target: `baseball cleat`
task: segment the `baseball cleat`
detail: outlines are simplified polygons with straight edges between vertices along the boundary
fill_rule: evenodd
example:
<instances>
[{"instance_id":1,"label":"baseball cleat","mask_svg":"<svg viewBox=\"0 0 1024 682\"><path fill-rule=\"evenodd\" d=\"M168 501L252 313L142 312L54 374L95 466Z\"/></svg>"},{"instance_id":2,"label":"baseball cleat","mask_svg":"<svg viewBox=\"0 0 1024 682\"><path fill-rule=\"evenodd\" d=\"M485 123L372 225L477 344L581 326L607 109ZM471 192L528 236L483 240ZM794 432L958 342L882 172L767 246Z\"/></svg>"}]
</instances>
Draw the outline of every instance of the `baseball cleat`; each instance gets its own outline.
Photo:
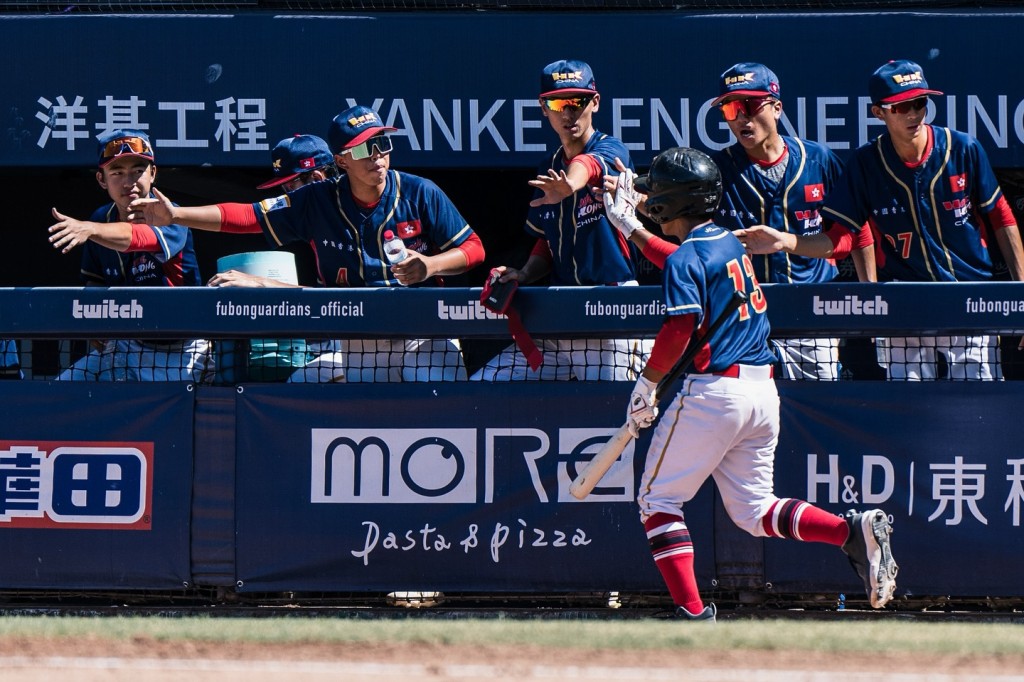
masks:
<instances>
[{"instance_id":1,"label":"baseball cleat","mask_svg":"<svg viewBox=\"0 0 1024 682\"><path fill-rule=\"evenodd\" d=\"M877 609L883 607L893 598L898 567L892 556L890 540L892 529L886 514L879 508L860 513L850 510L845 516L849 531L849 536L842 548L847 555L851 564L862 579L872 607Z\"/></svg>"},{"instance_id":2,"label":"baseball cleat","mask_svg":"<svg viewBox=\"0 0 1024 682\"><path fill-rule=\"evenodd\" d=\"M718 611L713 603L708 605L698 614L691 614L688 610L681 606L677 606L675 610L675 618L678 619L693 621L704 621L712 623L717 622L716 616Z\"/></svg>"}]
</instances>

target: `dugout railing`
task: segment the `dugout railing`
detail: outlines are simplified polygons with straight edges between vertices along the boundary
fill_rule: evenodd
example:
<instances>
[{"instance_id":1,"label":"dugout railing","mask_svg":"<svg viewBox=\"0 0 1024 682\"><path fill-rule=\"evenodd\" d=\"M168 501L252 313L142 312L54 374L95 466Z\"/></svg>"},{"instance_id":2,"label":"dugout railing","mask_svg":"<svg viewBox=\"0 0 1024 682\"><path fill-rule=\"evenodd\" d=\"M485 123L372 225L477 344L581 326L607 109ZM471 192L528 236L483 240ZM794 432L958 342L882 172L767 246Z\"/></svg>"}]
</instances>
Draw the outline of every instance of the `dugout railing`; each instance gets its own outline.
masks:
<instances>
[{"instance_id":1,"label":"dugout railing","mask_svg":"<svg viewBox=\"0 0 1024 682\"><path fill-rule=\"evenodd\" d=\"M184 382L56 382L32 359L27 380L0 382L5 404L0 423L0 591L10 595L156 594L170 596L214 594L258 601L289 595L374 599L399 590L502 596L664 595L632 503L649 433L643 434L584 503L568 495L568 483L621 422L631 382L566 381L289 384L279 381L241 381L199 386ZM1020 605L1024 593L1015 568L1024 557L1019 508L1024 497L1024 458L1014 429L1024 403L1012 357L1024 328L1024 287L1018 284L899 284L764 287L775 336L862 339L899 335L994 334L1003 338L1005 381L779 381L783 423L776 464L776 491L841 513L851 507L880 507L893 517L899 574L896 608L940 604ZM161 341L198 337L239 344L258 338L452 338L499 347L509 342L507 321L478 305L480 289L379 290L75 289L0 289L2 333L28 347L56 352L65 339L138 338ZM856 576L835 548L745 536L731 527L709 485L684 511L697 547L696 566L702 588L741 602L833 606L840 593L853 608L862 600ZM515 298L525 326L537 337L654 336L662 318L660 291L652 286L563 289L525 288Z\"/></svg>"}]
</instances>

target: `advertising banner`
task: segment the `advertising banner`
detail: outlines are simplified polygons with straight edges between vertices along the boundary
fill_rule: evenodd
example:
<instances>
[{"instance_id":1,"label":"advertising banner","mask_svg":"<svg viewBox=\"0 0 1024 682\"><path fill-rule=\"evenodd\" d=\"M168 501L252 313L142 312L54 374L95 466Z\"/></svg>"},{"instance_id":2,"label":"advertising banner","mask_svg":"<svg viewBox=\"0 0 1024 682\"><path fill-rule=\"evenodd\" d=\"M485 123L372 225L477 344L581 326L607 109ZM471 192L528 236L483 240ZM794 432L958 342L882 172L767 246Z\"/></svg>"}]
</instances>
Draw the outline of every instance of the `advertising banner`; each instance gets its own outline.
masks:
<instances>
[{"instance_id":1,"label":"advertising banner","mask_svg":"<svg viewBox=\"0 0 1024 682\"><path fill-rule=\"evenodd\" d=\"M1018 596L1024 594L1019 568L1024 560L1024 529L1021 525L1024 499L1024 453L1011 427L1020 417L1020 388L1011 382L951 382L862 384L841 382L827 386L805 382L780 382L783 418L776 470L777 494L801 498L830 510L881 508L893 519L893 552L899 566L899 595ZM850 591L862 595L862 587L844 555L828 546L767 539L765 553L765 579L780 591Z\"/></svg>"},{"instance_id":2,"label":"advertising banner","mask_svg":"<svg viewBox=\"0 0 1024 682\"><path fill-rule=\"evenodd\" d=\"M193 392L186 383L119 384L65 384L27 381L4 383L4 410L0 420L0 569L0 586L11 589L180 589L190 584L190 508L192 484Z\"/></svg>"},{"instance_id":3,"label":"advertising banner","mask_svg":"<svg viewBox=\"0 0 1024 682\"><path fill-rule=\"evenodd\" d=\"M784 132L829 145L841 155L876 136L884 128L869 112L868 75L889 59L911 59L923 66L930 87L945 93L932 98L927 120L978 136L996 167L1020 167L1024 162L1024 97L1004 68L976 68L1006 63L1005 49L1024 32L1024 11L976 11L970 12L816 12L700 13L672 11L602 12L406 12L305 14L249 13L0 16L0 35L9 61L0 82L7 99L0 164L10 167L41 166L88 167L96 162L96 133L115 127L142 128L152 136L160 165L266 167L276 141L300 132L326 136L331 118L355 103L372 107L395 132L395 160L405 168L535 167L557 144L537 101L541 68L559 59L580 58L593 66L601 99L595 118L597 129L621 138L641 168L658 152L678 144L714 151L733 141L721 115L711 107L720 74L739 59L767 63L780 77ZM137 78L124 78L123 55L94 47L129 37L144 37L148 56ZM570 49L551 39L551 28L569 24L577 34L604 37ZM836 36L871 36L848 56L834 60ZM784 42L765 38L782 35L794 37ZM963 35L984 36L985 40L963 40Z\"/></svg>"},{"instance_id":4,"label":"advertising banner","mask_svg":"<svg viewBox=\"0 0 1024 682\"><path fill-rule=\"evenodd\" d=\"M287 387L246 385L238 399L238 431L237 494L237 571L242 591L311 590L423 590L527 592L662 591L660 579L652 561L635 503L637 476L650 434L633 444L590 496L579 502L568 493L570 481L622 422L629 386L562 382L540 385L403 385L400 390L379 385ZM711 489L687 506L687 518L709 550L697 557L699 575L706 585L713 573Z\"/></svg>"}]
</instances>

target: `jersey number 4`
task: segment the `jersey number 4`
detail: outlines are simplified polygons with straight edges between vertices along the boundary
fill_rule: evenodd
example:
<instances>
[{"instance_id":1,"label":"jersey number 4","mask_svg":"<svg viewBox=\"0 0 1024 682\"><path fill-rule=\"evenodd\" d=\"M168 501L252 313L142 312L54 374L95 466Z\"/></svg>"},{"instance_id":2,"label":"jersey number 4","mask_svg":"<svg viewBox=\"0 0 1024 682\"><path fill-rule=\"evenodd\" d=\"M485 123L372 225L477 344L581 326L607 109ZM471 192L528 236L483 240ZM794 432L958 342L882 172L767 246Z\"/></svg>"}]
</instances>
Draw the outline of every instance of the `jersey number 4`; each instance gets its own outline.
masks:
<instances>
[{"instance_id":1,"label":"jersey number 4","mask_svg":"<svg viewBox=\"0 0 1024 682\"><path fill-rule=\"evenodd\" d=\"M739 320L744 321L750 319L752 309L755 314L763 314L768 307L762 290L756 278L753 265L748 255L744 254L742 258L742 267L740 261L736 259L730 260L726 265L729 275L733 282L735 290L747 294L748 302L739 307Z\"/></svg>"}]
</instances>

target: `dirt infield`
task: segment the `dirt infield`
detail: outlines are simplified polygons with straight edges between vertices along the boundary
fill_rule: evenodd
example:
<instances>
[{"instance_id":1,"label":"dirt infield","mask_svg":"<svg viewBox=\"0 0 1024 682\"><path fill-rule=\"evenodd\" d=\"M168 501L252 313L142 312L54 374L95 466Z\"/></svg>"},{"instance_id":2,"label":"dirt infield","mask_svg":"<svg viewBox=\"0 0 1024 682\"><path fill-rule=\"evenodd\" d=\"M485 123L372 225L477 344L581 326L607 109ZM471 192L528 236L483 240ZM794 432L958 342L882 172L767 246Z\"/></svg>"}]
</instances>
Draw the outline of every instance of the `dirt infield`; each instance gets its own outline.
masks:
<instances>
[{"instance_id":1,"label":"dirt infield","mask_svg":"<svg viewBox=\"0 0 1024 682\"><path fill-rule=\"evenodd\" d=\"M63 638L31 638L9 637L0 639L0 680L52 680L58 675L61 682L91 682L101 680L218 680L232 682L260 682L273 679L422 680L458 679L462 680L561 679L615 680L632 679L742 680L746 682L801 682L805 680L882 680L899 678L902 682L969 680L1024 681L1024 655L1010 657L874 655L814 652L682 650L612 651L521 646L475 646L439 644L335 643L266 644L246 642L171 642L142 637L124 641L95 637Z\"/></svg>"}]
</instances>

